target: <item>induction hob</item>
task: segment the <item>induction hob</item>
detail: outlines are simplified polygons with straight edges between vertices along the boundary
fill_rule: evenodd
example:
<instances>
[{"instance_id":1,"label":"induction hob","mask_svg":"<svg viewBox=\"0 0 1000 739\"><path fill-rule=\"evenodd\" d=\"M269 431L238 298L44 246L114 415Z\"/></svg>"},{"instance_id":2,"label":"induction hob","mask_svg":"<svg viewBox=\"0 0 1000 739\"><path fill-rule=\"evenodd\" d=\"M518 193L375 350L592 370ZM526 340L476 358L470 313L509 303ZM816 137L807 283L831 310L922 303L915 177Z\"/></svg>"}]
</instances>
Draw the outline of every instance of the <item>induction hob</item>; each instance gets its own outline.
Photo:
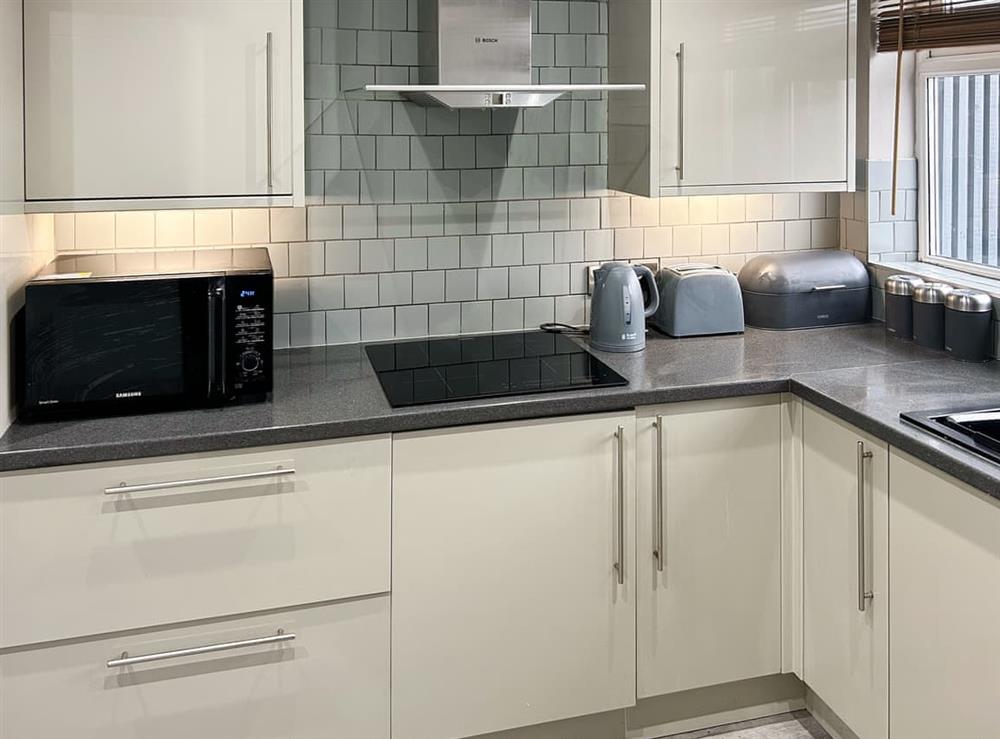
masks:
<instances>
[{"instance_id":1,"label":"induction hob","mask_svg":"<svg viewBox=\"0 0 1000 739\"><path fill-rule=\"evenodd\" d=\"M567 337L559 334L534 331L527 332L407 341L368 345L366 351L390 405L396 407L557 391L624 386L628 381Z\"/></svg>"}]
</instances>

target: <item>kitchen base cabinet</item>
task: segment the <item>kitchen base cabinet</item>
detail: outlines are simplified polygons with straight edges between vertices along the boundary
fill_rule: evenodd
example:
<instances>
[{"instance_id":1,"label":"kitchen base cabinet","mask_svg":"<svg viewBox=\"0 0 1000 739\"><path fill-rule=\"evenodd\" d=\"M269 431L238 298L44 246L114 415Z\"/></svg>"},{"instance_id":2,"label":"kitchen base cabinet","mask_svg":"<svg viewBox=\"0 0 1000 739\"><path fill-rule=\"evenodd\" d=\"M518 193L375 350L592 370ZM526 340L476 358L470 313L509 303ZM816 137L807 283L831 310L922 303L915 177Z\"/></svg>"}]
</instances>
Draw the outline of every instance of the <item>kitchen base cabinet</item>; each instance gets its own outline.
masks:
<instances>
[{"instance_id":1,"label":"kitchen base cabinet","mask_svg":"<svg viewBox=\"0 0 1000 739\"><path fill-rule=\"evenodd\" d=\"M640 410L637 428L637 629L638 697L643 698L781 672L781 409L779 396L766 397L678 404Z\"/></svg>"},{"instance_id":2,"label":"kitchen base cabinet","mask_svg":"<svg viewBox=\"0 0 1000 739\"><path fill-rule=\"evenodd\" d=\"M392 722L394 739L444 739L463 737L626 707L635 703L634 415L630 413L491 425L397 435L393 442Z\"/></svg>"},{"instance_id":3,"label":"kitchen base cabinet","mask_svg":"<svg viewBox=\"0 0 1000 739\"><path fill-rule=\"evenodd\" d=\"M888 446L807 404L803 419L803 576L804 580L803 629L803 680L861 739L885 739L888 735Z\"/></svg>"},{"instance_id":4,"label":"kitchen base cabinet","mask_svg":"<svg viewBox=\"0 0 1000 739\"><path fill-rule=\"evenodd\" d=\"M236 452L172 457L115 464L72 466L0 476L0 647L15 646L376 593L390 590L390 436L380 436L310 444L279 446Z\"/></svg>"},{"instance_id":5,"label":"kitchen base cabinet","mask_svg":"<svg viewBox=\"0 0 1000 739\"><path fill-rule=\"evenodd\" d=\"M892 607L890 617L890 725L894 739L938 739L945 737L984 739L1000 735L1000 631L1000 503L966 487L922 463L894 450L890 460L889 563L892 580Z\"/></svg>"},{"instance_id":6,"label":"kitchen base cabinet","mask_svg":"<svg viewBox=\"0 0 1000 739\"><path fill-rule=\"evenodd\" d=\"M389 738L389 597L383 596L158 630L109 636L0 654L0 735L6 739L324 739L331 737L381 739ZM200 655L181 656L123 667L107 666L109 659L141 655L278 636L281 628L293 640L239 647Z\"/></svg>"}]
</instances>

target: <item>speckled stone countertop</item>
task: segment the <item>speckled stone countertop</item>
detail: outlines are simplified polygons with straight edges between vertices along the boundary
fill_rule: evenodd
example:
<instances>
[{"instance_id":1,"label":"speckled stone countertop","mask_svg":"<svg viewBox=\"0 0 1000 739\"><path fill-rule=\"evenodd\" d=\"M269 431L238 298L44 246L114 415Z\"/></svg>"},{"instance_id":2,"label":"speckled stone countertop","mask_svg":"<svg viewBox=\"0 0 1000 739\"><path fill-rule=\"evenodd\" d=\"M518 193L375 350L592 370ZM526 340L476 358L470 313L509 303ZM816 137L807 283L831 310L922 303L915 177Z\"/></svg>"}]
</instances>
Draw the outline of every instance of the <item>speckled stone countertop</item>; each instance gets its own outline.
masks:
<instances>
[{"instance_id":1,"label":"speckled stone countertop","mask_svg":"<svg viewBox=\"0 0 1000 739\"><path fill-rule=\"evenodd\" d=\"M962 364L909 343L886 339L881 324L790 332L747 331L746 335L675 340L651 334L646 352L625 355L594 353L629 380L629 387L557 393L391 409L360 345L276 352L275 387L271 401L216 409L27 425L14 424L0 440L0 472L54 466L240 448L479 423L627 409L643 405L790 391L909 453L990 494L1000 497L1000 467L899 422L900 411L1000 405L1000 366Z\"/></svg>"}]
</instances>

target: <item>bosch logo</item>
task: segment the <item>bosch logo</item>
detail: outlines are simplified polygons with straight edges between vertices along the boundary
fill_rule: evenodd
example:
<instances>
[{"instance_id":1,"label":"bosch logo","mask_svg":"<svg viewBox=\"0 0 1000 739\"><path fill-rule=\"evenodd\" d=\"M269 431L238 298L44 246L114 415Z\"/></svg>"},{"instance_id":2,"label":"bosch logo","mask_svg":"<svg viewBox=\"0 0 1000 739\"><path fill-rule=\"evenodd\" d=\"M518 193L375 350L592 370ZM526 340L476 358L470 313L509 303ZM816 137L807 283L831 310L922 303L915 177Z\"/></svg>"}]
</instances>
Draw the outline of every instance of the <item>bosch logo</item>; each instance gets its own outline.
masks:
<instances>
[{"instance_id":1,"label":"bosch logo","mask_svg":"<svg viewBox=\"0 0 1000 739\"><path fill-rule=\"evenodd\" d=\"M475 44L482 44L486 43L489 44L493 44L498 43L499 39L495 37L482 37L479 36L475 37Z\"/></svg>"}]
</instances>

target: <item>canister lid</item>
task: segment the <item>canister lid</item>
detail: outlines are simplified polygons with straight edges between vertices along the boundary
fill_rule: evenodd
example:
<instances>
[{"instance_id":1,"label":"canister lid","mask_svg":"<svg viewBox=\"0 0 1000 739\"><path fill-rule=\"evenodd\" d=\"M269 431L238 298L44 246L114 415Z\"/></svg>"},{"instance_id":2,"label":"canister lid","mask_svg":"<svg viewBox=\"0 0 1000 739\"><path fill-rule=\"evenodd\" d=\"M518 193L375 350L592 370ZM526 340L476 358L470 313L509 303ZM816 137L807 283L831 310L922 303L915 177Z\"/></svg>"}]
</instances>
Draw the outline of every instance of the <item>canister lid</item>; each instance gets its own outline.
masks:
<instances>
[{"instance_id":1,"label":"canister lid","mask_svg":"<svg viewBox=\"0 0 1000 739\"><path fill-rule=\"evenodd\" d=\"M946 297L954 290L951 286L944 283L934 282L914 286L913 297L914 302L926 304L944 304Z\"/></svg>"},{"instance_id":2,"label":"canister lid","mask_svg":"<svg viewBox=\"0 0 1000 739\"><path fill-rule=\"evenodd\" d=\"M966 313L983 313L992 311L992 300L990 296L985 293L973 290L960 289L951 291L945 298L945 305L948 309Z\"/></svg>"},{"instance_id":3,"label":"canister lid","mask_svg":"<svg viewBox=\"0 0 1000 739\"><path fill-rule=\"evenodd\" d=\"M885 286L885 292L892 295L909 296L913 295L914 289L925 282L919 277L911 275L893 275L886 279Z\"/></svg>"}]
</instances>

